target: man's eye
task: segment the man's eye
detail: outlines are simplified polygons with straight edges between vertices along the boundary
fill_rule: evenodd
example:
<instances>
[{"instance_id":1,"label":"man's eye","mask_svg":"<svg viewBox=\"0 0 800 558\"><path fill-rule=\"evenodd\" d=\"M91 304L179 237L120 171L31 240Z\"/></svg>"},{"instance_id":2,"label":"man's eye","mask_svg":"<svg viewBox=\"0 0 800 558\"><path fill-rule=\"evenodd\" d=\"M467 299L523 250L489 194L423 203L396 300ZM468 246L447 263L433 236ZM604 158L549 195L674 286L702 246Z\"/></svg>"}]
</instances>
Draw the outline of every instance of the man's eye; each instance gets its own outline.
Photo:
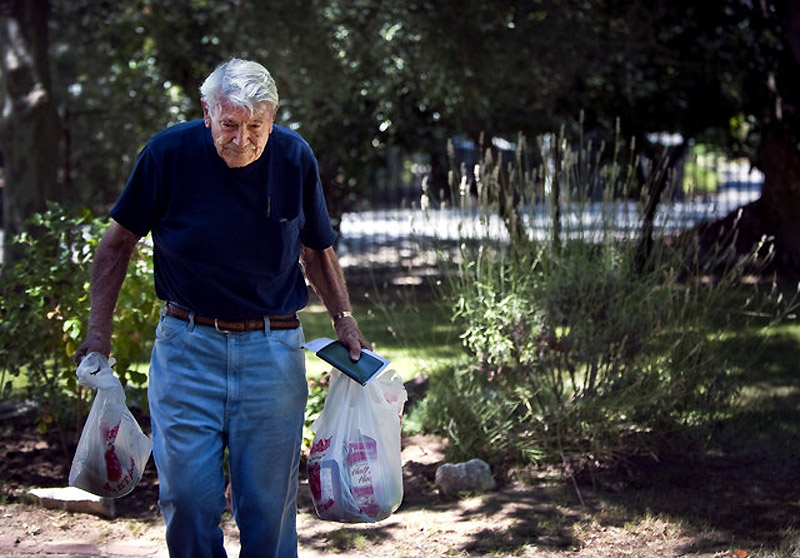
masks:
<instances>
[{"instance_id":1,"label":"man's eye","mask_svg":"<svg viewBox=\"0 0 800 558\"><path fill-rule=\"evenodd\" d=\"M251 129L257 130L261 128L261 124L253 124L249 127L251 127Z\"/></svg>"},{"instance_id":2,"label":"man's eye","mask_svg":"<svg viewBox=\"0 0 800 558\"><path fill-rule=\"evenodd\" d=\"M222 125L222 127L228 129L232 129L236 127L235 125L229 122L223 122Z\"/></svg>"}]
</instances>

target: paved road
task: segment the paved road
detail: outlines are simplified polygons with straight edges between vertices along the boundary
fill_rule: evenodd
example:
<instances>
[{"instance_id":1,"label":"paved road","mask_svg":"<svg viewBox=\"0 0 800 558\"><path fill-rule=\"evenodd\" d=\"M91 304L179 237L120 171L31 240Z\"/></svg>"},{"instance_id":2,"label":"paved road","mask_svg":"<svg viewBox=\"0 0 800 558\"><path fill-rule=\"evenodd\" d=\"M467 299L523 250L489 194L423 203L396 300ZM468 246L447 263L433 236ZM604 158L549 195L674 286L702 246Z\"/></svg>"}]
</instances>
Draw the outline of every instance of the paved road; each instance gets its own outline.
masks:
<instances>
[{"instance_id":1,"label":"paved road","mask_svg":"<svg viewBox=\"0 0 800 558\"><path fill-rule=\"evenodd\" d=\"M464 236L488 234L498 239L507 235L502 224L496 217L483 222L479 221L477 210L439 209L422 210L409 208L348 213L342 217L339 254L343 257L343 266L356 265L361 255L381 252L386 260L397 261L418 248L417 241L454 241ZM752 182L748 175L734 182L726 182L712 198L698 201L685 201L661 205L656 224L666 230L688 227L700 221L722 216L760 196L760 182ZM621 233L628 234L638 231L640 220L637 205L630 203L617 203L610 211L599 202L561 209L564 230L580 231L585 239L587 234L599 233L609 217L613 216ZM527 222L538 237L546 238L550 231L551 209L545 203L525 210ZM3 230L0 228L0 263L3 259Z\"/></svg>"}]
</instances>

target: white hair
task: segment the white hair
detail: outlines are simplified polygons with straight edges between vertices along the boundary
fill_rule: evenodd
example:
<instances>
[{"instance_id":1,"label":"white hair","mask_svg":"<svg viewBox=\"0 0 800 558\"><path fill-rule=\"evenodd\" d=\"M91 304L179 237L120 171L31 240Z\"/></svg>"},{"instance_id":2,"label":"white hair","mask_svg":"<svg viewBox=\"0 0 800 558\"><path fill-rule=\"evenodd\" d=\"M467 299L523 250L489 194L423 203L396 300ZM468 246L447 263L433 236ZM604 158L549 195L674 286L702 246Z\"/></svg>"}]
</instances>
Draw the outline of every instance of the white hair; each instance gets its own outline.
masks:
<instances>
[{"instance_id":1,"label":"white hair","mask_svg":"<svg viewBox=\"0 0 800 558\"><path fill-rule=\"evenodd\" d=\"M219 65L205 80L200 87L201 98L211 112L215 112L221 100L225 99L237 106L249 109L251 113L259 105L263 103L270 103L273 115L279 104L279 98L276 85L274 80L266 68L257 62L234 58Z\"/></svg>"}]
</instances>

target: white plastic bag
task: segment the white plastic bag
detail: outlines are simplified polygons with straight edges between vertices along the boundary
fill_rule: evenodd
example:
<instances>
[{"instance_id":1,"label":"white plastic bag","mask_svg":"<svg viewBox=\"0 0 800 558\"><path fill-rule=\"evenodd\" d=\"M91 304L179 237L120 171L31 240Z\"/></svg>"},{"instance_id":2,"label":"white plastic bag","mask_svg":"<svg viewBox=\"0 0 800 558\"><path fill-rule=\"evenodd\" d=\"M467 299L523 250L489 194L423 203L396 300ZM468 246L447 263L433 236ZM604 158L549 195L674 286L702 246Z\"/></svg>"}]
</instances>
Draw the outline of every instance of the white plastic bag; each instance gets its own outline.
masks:
<instances>
[{"instance_id":1,"label":"white plastic bag","mask_svg":"<svg viewBox=\"0 0 800 558\"><path fill-rule=\"evenodd\" d=\"M398 508L403 499L403 488L401 450L401 416L407 396L401 377L393 370L388 371L363 387L336 369L332 369L329 390L322 413L310 428L316 433L307 465L308 478L316 512L320 519L343 522L375 522L386 518Z\"/></svg>"},{"instance_id":2,"label":"white plastic bag","mask_svg":"<svg viewBox=\"0 0 800 558\"><path fill-rule=\"evenodd\" d=\"M79 441L69 475L69 485L83 489L100 496L118 498L130 493L141 478L152 448L152 441L143 432L125 403L125 393L119 380L114 374L106 358L93 351L81 361L77 371L79 384L97 389L97 393Z\"/></svg>"}]
</instances>

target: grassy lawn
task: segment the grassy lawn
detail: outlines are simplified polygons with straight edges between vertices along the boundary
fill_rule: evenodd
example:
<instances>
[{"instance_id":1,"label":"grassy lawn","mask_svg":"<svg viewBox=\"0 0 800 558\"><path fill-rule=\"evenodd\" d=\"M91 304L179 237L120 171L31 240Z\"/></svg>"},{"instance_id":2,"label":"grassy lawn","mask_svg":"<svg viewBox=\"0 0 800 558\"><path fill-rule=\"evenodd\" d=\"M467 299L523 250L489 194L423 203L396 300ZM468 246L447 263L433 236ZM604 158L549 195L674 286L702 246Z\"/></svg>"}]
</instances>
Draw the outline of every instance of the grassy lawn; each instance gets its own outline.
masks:
<instances>
[{"instance_id":1,"label":"grassy lawn","mask_svg":"<svg viewBox=\"0 0 800 558\"><path fill-rule=\"evenodd\" d=\"M473 548L474 555L566 557L611 556L692 556L714 558L733 556L736 549L747 549L750 557L777 558L800 556L800 521L796 516L800 475L795 471L800 449L800 326L797 322L762 331L730 331L731 344L763 334L763 345L757 363L737 377L739 388L731 411L714 423L713 436L698 455L667 455L660 460L637 456L622 468L595 471L592 479L581 477L580 487L544 473L532 475L528 481L488 495L460 498L443 504L438 494L407 503L401 510L403 520L361 530L349 527L318 535L336 548L357 550L365 555L383 555L374 548L416 549L417 542L453 536L452 549ZM406 381L465 358L458 332L451 321L448 308L431 296L403 297L394 293L390 301L356 292L353 309L363 332ZM300 313L307 339L335 336L326 311L316 300ZM329 366L307 352L308 375L315 379L328 371ZM409 469L418 483L428 482L422 471ZM379 529L398 537L397 541L373 535ZM470 525L458 539L453 525ZM425 524L410 537L407 525ZM415 425L412 413L405 417L404 428ZM431 555L446 555L437 547L431 546ZM578 503L579 494L587 500L585 506ZM534 552L539 544L543 553Z\"/></svg>"},{"instance_id":2,"label":"grassy lawn","mask_svg":"<svg viewBox=\"0 0 800 558\"><path fill-rule=\"evenodd\" d=\"M429 301L419 302L407 301L386 303L365 298L354 304L354 313L358 320L361 330L374 346L375 351L391 361L390 367L396 370L407 381L418 376L428 374L435 369L460 357L463 353L457 332L444 305ZM307 341L321 336L335 338L335 333L325 309L319 302L314 301L300 313ZM312 354L307 352L307 368L309 377L316 378L329 370L330 366Z\"/></svg>"},{"instance_id":3,"label":"grassy lawn","mask_svg":"<svg viewBox=\"0 0 800 558\"><path fill-rule=\"evenodd\" d=\"M767 453L776 457L800 455L800 358L800 323L782 325L768 330L762 354L756 364L741 377L741 389L729 424L725 431L730 433L732 439L726 441L732 446L737 446L748 453Z\"/></svg>"},{"instance_id":4,"label":"grassy lawn","mask_svg":"<svg viewBox=\"0 0 800 558\"><path fill-rule=\"evenodd\" d=\"M354 311L362 331L374 346L374 350L391 361L390 368L395 369L407 381L417 376L427 374L463 354L457 332L450 320L447 308L436 302L426 301L417 303L409 301L385 303L371 298L364 297L361 301L354 304ZM325 309L315 298L300 314L306 339L310 340L319 337L335 338L335 332ZM310 378L317 378L329 371L330 366L310 352L306 352L307 373ZM13 381L13 393L19 393L27 386L27 379L24 373L16 377L6 376L6 381ZM149 362L140 362L132 366L137 372L148 374ZM152 337L155 323L152 329L144 334Z\"/></svg>"}]
</instances>

